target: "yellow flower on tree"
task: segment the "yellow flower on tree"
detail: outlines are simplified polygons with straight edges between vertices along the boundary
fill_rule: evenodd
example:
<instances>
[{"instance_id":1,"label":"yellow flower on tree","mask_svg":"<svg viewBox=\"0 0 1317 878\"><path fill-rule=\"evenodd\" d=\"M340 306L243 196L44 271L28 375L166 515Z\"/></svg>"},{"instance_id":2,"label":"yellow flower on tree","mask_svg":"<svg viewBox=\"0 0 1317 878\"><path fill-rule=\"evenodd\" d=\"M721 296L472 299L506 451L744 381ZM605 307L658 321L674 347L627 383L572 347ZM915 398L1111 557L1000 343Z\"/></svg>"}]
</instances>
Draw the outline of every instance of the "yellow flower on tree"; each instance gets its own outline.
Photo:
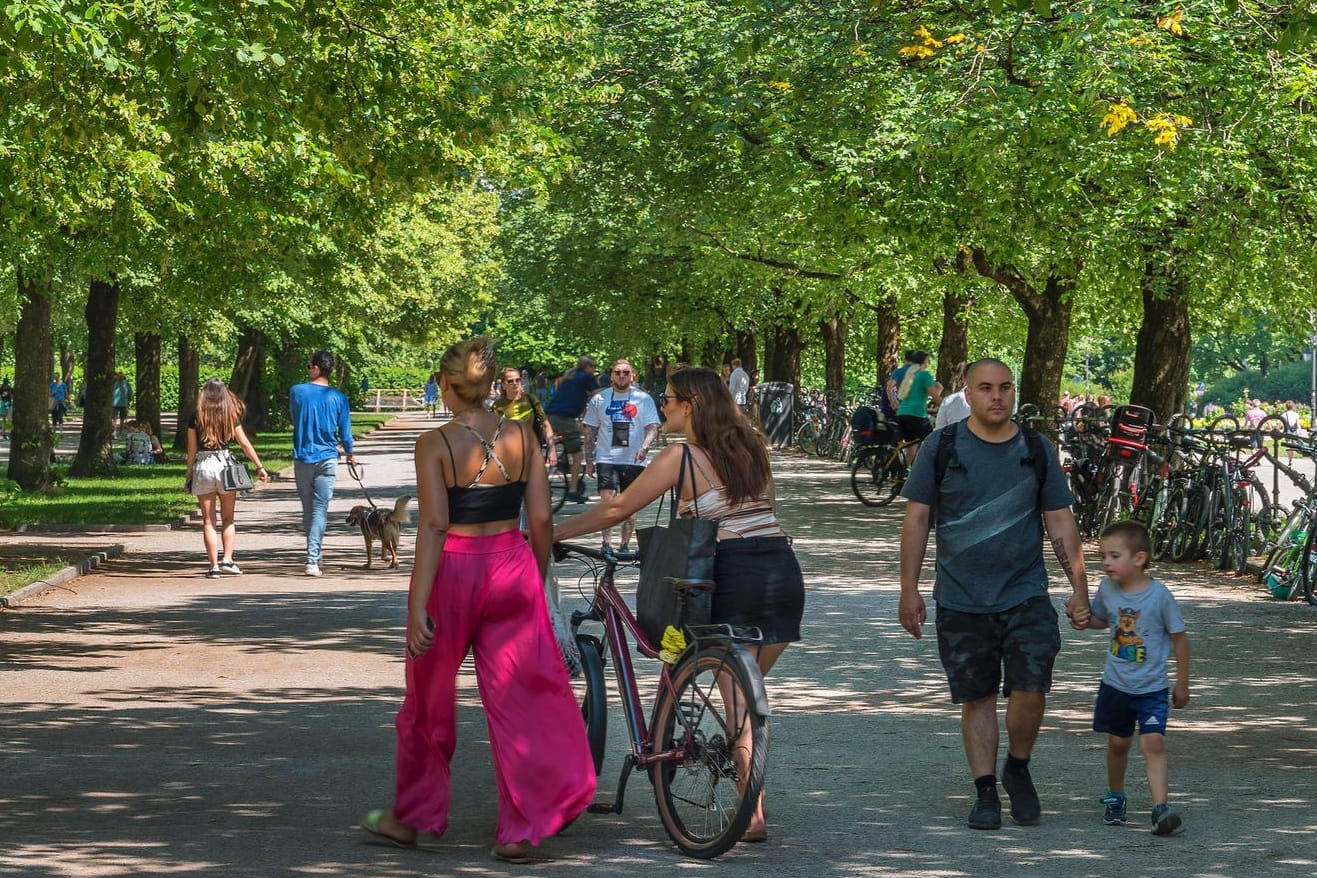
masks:
<instances>
[{"instance_id":1,"label":"yellow flower on tree","mask_svg":"<svg viewBox=\"0 0 1317 878\"><path fill-rule=\"evenodd\" d=\"M948 45L952 45L965 42L966 38L963 34L955 34L947 37L943 42Z\"/></svg>"},{"instance_id":2,"label":"yellow flower on tree","mask_svg":"<svg viewBox=\"0 0 1317 878\"><path fill-rule=\"evenodd\" d=\"M1102 119L1100 124L1107 128L1108 136L1114 136L1130 124L1138 119L1137 113L1125 100L1118 104L1111 104L1106 114Z\"/></svg>"},{"instance_id":3,"label":"yellow flower on tree","mask_svg":"<svg viewBox=\"0 0 1317 878\"><path fill-rule=\"evenodd\" d=\"M933 37L932 33L925 26L921 25L917 29L913 34L923 40L924 45L934 48L941 48L944 43Z\"/></svg>"},{"instance_id":4,"label":"yellow flower on tree","mask_svg":"<svg viewBox=\"0 0 1317 878\"><path fill-rule=\"evenodd\" d=\"M782 92L789 91L792 87L790 83L783 81L769 81L769 87L777 91Z\"/></svg>"},{"instance_id":5,"label":"yellow flower on tree","mask_svg":"<svg viewBox=\"0 0 1317 878\"><path fill-rule=\"evenodd\" d=\"M903 57L918 59L923 59L931 57L934 55L933 49L922 45L916 46L907 46L900 48L898 54Z\"/></svg>"},{"instance_id":6,"label":"yellow flower on tree","mask_svg":"<svg viewBox=\"0 0 1317 878\"><path fill-rule=\"evenodd\" d=\"M1178 9L1170 15L1158 18L1158 27L1177 37L1185 38L1187 35L1181 24L1184 14L1184 9Z\"/></svg>"},{"instance_id":7,"label":"yellow flower on tree","mask_svg":"<svg viewBox=\"0 0 1317 878\"><path fill-rule=\"evenodd\" d=\"M1177 146L1181 131L1192 124L1192 119L1186 116L1168 113L1161 113L1144 121L1144 125L1154 136L1154 143L1164 148L1173 149Z\"/></svg>"}]
</instances>

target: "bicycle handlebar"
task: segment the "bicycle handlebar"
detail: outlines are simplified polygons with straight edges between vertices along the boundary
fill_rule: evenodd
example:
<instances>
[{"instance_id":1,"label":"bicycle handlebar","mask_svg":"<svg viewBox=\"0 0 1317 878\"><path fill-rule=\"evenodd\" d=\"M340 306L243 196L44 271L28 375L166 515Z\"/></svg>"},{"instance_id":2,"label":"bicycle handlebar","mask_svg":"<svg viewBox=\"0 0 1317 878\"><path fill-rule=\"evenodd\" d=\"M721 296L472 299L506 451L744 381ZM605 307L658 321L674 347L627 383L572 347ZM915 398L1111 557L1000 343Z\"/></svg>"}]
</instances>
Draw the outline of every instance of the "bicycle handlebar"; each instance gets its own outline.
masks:
<instances>
[{"instance_id":1,"label":"bicycle handlebar","mask_svg":"<svg viewBox=\"0 0 1317 878\"><path fill-rule=\"evenodd\" d=\"M592 548L579 544L564 542L553 543L553 556L555 561L563 561L570 553L594 560L612 564L638 562L640 558L639 552L626 552Z\"/></svg>"}]
</instances>

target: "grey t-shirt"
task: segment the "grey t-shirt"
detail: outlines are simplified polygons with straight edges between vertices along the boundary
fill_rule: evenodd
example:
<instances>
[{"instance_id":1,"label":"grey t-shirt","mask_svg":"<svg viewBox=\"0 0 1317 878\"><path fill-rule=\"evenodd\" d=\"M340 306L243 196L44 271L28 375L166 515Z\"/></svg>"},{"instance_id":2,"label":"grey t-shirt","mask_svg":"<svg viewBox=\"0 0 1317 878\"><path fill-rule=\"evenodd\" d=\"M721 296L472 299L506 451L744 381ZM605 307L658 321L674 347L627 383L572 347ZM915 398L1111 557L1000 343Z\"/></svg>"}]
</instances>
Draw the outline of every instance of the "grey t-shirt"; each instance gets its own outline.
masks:
<instances>
[{"instance_id":1,"label":"grey t-shirt","mask_svg":"<svg viewBox=\"0 0 1317 878\"><path fill-rule=\"evenodd\" d=\"M1100 581L1092 607L1093 616L1110 621L1112 634L1102 678L1103 683L1129 694L1136 695L1164 691L1167 687L1167 664L1171 651L1170 635L1186 631L1185 623L1174 597L1162 581L1154 580L1145 588L1132 592L1124 591L1105 577Z\"/></svg>"},{"instance_id":2,"label":"grey t-shirt","mask_svg":"<svg viewBox=\"0 0 1317 878\"><path fill-rule=\"evenodd\" d=\"M1043 528L1041 512L1069 507L1073 500L1052 444L1043 438L1048 473L1041 487L1022 430L1005 442L991 443L977 437L965 421L956 425L955 451L940 486L940 496L935 496L934 462L942 431L937 429L926 438L901 494L907 499L932 506L936 512L936 574L933 597L939 606L968 613L994 613L1010 609L1031 598L1047 594L1048 580L1043 558Z\"/></svg>"}]
</instances>

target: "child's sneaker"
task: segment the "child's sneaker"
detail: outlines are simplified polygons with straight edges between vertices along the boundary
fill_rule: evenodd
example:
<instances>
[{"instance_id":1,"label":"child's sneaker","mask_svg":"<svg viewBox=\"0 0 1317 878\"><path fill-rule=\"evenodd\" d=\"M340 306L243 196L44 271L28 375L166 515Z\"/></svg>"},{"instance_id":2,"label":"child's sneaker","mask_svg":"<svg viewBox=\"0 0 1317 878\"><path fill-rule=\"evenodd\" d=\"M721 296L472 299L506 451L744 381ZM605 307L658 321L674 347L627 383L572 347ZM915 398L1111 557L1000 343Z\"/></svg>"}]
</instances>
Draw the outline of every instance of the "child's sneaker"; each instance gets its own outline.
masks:
<instances>
[{"instance_id":1,"label":"child's sneaker","mask_svg":"<svg viewBox=\"0 0 1317 878\"><path fill-rule=\"evenodd\" d=\"M1182 820L1179 814L1167 804L1154 806L1151 813L1152 830L1155 835L1162 836L1170 836L1180 828Z\"/></svg>"},{"instance_id":2,"label":"child's sneaker","mask_svg":"<svg viewBox=\"0 0 1317 878\"><path fill-rule=\"evenodd\" d=\"M1103 821L1106 826L1121 825L1127 823L1126 796L1122 793L1109 793L1101 801L1105 807Z\"/></svg>"}]
</instances>

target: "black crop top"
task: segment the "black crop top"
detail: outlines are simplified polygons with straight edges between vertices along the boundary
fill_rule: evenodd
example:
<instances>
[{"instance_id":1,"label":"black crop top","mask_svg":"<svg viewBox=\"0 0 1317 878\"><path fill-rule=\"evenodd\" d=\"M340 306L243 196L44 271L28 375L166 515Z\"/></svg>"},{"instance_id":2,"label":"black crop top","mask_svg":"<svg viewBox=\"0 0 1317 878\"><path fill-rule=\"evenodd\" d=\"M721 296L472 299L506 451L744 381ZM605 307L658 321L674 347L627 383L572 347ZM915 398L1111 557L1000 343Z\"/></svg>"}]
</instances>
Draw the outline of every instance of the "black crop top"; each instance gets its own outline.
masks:
<instances>
[{"instance_id":1,"label":"black crop top","mask_svg":"<svg viewBox=\"0 0 1317 878\"><path fill-rule=\"evenodd\" d=\"M498 485L489 485L479 481L489 463L494 462L505 478L511 479L503 464L494 452L494 445L505 421L501 419L493 439L487 440L477 431L464 423L457 422L467 428L481 443L485 451L485 460L471 485L464 487L455 485L447 487L447 493L450 523L461 524L477 524L518 518L525 490L524 478ZM456 474L456 465L451 446L441 429L439 434L448 448L454 474ZM524 452L523 448L523 478L524 474Z\"/></svg>"}]
</instances>

